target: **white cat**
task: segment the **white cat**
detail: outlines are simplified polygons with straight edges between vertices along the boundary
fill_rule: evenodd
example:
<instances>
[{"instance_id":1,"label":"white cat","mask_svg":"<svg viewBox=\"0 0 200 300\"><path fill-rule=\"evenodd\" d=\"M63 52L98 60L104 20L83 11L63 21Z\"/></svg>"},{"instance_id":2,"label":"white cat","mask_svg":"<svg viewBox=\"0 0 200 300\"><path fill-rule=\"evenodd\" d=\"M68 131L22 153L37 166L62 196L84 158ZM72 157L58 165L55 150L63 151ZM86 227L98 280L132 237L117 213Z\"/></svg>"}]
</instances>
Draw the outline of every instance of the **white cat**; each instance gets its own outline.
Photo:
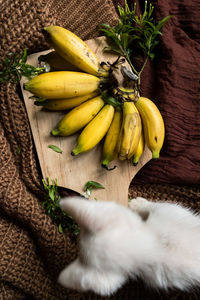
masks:
<instances>
[{"instance_id":1,"label":"white cat","mask_svg":"<svg viewBox=\"0 0 200 300\"><path fill-rule=\"evenodd\" d=\"M191 211L176 204L166 203L156 203L150 202L143 198L132 199L129 204L129 209L113 202L90 201L80 197L71 197L61 200L60 204L61 208L74 218L79 224L81 228L79 257L62 271L59 276L58 282L65 287L75 289L81 291L86 291L90 290L101 295L109 295L113 293L125 283L128 278L136 279L138 277L142 278L150 287L166 289L175 287L184 291L194 284L200 284L200 217Z\"/></svg>"}]
</instances>

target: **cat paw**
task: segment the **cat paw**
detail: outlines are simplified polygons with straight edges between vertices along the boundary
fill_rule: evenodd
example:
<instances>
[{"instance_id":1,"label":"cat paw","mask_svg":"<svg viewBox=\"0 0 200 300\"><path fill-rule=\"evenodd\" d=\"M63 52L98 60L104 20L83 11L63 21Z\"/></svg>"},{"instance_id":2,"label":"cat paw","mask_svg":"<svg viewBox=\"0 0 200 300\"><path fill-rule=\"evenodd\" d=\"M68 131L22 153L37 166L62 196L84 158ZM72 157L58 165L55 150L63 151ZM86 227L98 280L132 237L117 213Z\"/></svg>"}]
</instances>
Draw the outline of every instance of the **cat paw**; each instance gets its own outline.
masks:
<instances>
[{"instance_id":1,"label":"cat paw","mask_svg":"<svg viewBox=\"0 0 200 300\"><path fill-rule=\"evenodd\" d=\"M150 212L149 207L150 202L145 199L141 197L136 197L138 198L132 199L129 203L129 207L132 211L136 213L141 217L143 221L146 221L148 219L149 215Z\"/></svg>"},{"instance_id":2,"label":"cat paw","mask_svg":"<svg viewBox=\"0 0 200 300\"><path fill-rule=\"evenodd\" d=\"M145 208L149 205L149 201L144 198L140 197L136 197L138 198L132 199L130 200L129 205L128 203L130 209L137 212L137 211L141 211L140 210Z\"/></svg>"}]
</instances>

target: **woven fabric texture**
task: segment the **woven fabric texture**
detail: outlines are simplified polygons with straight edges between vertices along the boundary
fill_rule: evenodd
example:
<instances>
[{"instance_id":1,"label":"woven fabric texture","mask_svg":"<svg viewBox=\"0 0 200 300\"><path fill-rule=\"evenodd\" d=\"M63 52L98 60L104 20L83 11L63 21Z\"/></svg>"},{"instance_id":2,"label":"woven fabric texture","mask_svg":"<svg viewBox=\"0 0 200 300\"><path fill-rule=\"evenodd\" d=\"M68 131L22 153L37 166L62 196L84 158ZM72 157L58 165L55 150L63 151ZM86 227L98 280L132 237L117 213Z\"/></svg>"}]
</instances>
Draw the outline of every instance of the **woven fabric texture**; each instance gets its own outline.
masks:
<instances>
[{"instance_id":1,"label":"woven fabric texture","mask_svg":"<svg viewBox=\"0 0 200 300\"><path fill-rule=\"evenodd\" d=\"M164 293L157 293L145 289L142 283L129 283L117 293L111 297L100 297L91 293L82 294L78 292L65 289L56 284L56 278L62 268L77 256L77 240L68 233L59 235L57 228L46 214L41 204L44 194L41 182L41 174L26 112L19 86L8 83L0 86L0 230L0 300L20 300L27 296L40 300L113 299L132 299L136 300L165 299L183 299L188 300L199 299L200 294L197 290L189 295L174 291L168 294ZM111 0L83 0L78 2L74 0L53 0L41 1L6 0L1 2L0 11L0 57L4 57L10 52L22 52L26 47L29 54L50 48L42 33L43 27L52 24L63 26L71 30L85 40L99 35L97 25L101 23L109 23L113 25L117 23L117 15L115 7ZM130 197L143 196L151 200L167 199L188 205L198 210L200 206L199 200L200 192L200 187L163 184L151 184L147 181L145 185L130 186ZM143 87L146 92L149 85Z\"/></svg>"}]
</instances>

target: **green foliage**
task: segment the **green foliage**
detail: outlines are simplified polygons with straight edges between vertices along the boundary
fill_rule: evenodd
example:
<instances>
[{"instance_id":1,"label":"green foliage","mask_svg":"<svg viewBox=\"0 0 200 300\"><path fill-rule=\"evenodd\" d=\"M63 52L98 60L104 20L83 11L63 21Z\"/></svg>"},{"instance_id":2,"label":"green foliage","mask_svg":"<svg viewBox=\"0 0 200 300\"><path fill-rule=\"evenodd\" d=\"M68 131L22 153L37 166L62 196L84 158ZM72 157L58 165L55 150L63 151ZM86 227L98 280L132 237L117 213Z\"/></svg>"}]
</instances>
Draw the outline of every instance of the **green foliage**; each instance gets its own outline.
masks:
<instances>
[{"instance_id":1,"label":"green foliage","mask_svg":"<svg viewBox=\"0 0 200 300\"><path fill-rule=\"evenodd\" d=\"M24 76L28 79L30 79L39 74L44 72L46 68L42 68L31 66L33 65L26 64L27 58L27 50L25 49L22 55L18 54L9 53L9 55L4 59L2 63L2 67L0 70L0 83L4 83L9 81L13 83L17 83L21 80L22 76Z\"/></svg>"},{"instance_id":2,"label":"green foliage","mask_svg":"<svg viewBox=\"0 0 200 300\"><path fill-rule=\"evenodd\" d=\"M113 51L117 54L125 57L131 66L133 71L137 74L140 74L144 67L143 65L140 71L136 71L132 63L131 58L132 51L133 47L141 50L144 56L144 61L146 65L147 58L153 59L155 55L154 49L159 42L159 36L161 35L161 31L164 25L168 20L170 16L165 17L157 23L156 22L153 17L154 6L150 2L149 6L147 1L145 1L145 6L143 14L138 16L136 13L136 4L135 2L133 10L130 10L126 0L125 3L125 7L118 6L119 16L119 21L117 27L112 27L108 24L102 24L100 29L114 44L105 50Z\"/></svg>"},{"instance_id":3,"label":"green foliage","mask_svg":"<svg viewBox=\"0 0 200 300\"><path fill-rule=\"evenodd\" d=\"M79 234L80 230L78 226L72 218L72 217L68 215L63 211L61 209L59 205L59 201L62 199L58 193L58 189L57 180L52 180L50 184L50 181L48 177L46 180L42 180L44 188L46 192L45 198L43 202L42 201L42 205L52 220L52 222L58 226L58 231L62 234L64 229L67 229L75 235Z\"/></svg>"},{"instance_id":4,"label":"green foliage","mask_svg":"<svg viewBox=\"0 0 200 300\"><path fill-rule=\"evenodd\" d=\"M63 152L58 146L52 145L48 145L48 149L49 148L58 153L62 153Z\"/></svg>"},{"instance_id":5,"label":"green foliage","mask_svg":"<svg viewBox=\"0 0 200 300\"><path fill-rule=\"evenodd\" d=\"M101 184L95 181L89 181L85 184L84 189L85 193L87 197L89 197L93 189L105 189Z\"/></svg>"}]
</instances>

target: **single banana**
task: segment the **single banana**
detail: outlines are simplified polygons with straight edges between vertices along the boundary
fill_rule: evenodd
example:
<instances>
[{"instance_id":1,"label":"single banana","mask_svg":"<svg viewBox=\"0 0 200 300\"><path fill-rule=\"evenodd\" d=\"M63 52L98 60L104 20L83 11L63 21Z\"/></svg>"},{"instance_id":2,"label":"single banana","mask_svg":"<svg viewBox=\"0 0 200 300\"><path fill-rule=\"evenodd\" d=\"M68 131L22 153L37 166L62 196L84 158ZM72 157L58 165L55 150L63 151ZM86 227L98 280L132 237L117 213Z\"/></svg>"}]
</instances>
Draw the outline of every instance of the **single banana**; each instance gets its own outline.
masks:
<instances>
[{"instance_id":1,"label":"single banana","mask_svg":"<svg viewBox=\"0 0 200 300\"><path fill-rule=\"evenodd\" d=\"M66 71L79 71L80 73L80 69L75 66L71 63L62 58L58 53L57 55L56 51L52 51L48 53L49 54L39 56L39 59L38 57L39 62L47 62L50 66L51 70Z\"/></svg>"},{"instance_id":2,"label":"single banana","mask_svg":"<svg viewBox=\"0 0 200 300\"><path fill-rule=\"evenodd\" d=\"M135 152L133 156L133 164L135 167L138 163L144 151L144 147L145 145L143 132L141 132L141 133L138 145Z\"/></svg>"},{"instance_id":3,"label":"single banana","mask_svg":"<svg viewBox=\"0 0 200 300\"><path fill-rule=\"evenodd\" d=\"M104 101L103 101L101 96L99 96L87 101L83 103L66 114L57 125L56 129L52 130L52 135L57 136L57 135L62 136L68 136L73 134L80 130L82 128L91 121L104 105Z\"/></svg>"},{"instance_id":4,"label":"single banana","mask_svg":"<svg viewBox=\"0 0 200 300\"><path fill-rule=\"evenodd\" d=\"M52 111L61 111L70 109L75 107L86 101L98 96L98 92L97 91L86 95L85 95L77 97L62 99L49 99L42 101L35 101L34 104L38 106L41 106L46 109Z\"/></svg>"},{"instance_id":5,"label":"single banana","mask_svg":"<svg viewBox=\"0 0 200 300\"><path fill-rule=\"evenodd\" d=\"M109 128L113 119L115 110L113 106L108 104L106 104L96 116L83 130L78 139L78 141L77 145L73 150L71 153L73 156L90 150L93 148L102 140Z\"/></svg>"},{"instance_id":6,"label":"single banana","mask_svg":"<svg viewBox=\"0 0 200 300\"><path fill-rule=\"evenodd\" d=\"M143 97L139 97L135 104L142 118L145 141L145 142L150 150L152 151L152 158L159 158L159 154L161 149L163 145L165 134L165 128L163 119L159 110L155 104L150 99Z\"/></svg>"},{"instance_id":7,"label":"single banana","mask_svg":"<svg viewBox=\"0 0 200 300\"><path fill-rule=\"evenodd\" d=\"M137 116L136 119L137 123L134 134L129 152L127 156L127 159L130 159L135 153L139 143L142 131L142 123L140 115L136 107L135 107L138 113L137 112Z\"/></svg>"},{"instance_id":8,"label":"single banana","mask_svg":"<svg viewBox=\"0 0 200 300\"><path fill-rule=\"evenodd\" d=\"M100 87L101 81L98 77L88 74L79 72L65 71L54 72L44 73L37 76L33 78L26 83L25 82L24 88L32 93L36 96L40 98L46 99L67 98L77 97L91 93L95 91Z\"/></svg>"},{"instance_id":9,"label":"single banana","mask_svg":"<svg viewBox=\"0 0 200 300\"><path fill-rule=\"evenodd\" d=\"M85 42L76 35L70 31L66 29L59 26L50 26L43 28L48 32L52 44L57 53L65 59L83 71L96 76L108 76L108 72L100 71L100 64L96 55Z\"/></svg>"},{"instance_id":10,"label":"single banana","mask_svg":"<svg viewBox=\"0 0 200 300\"><path fill-rule=\"evenodd\" d=\"M105 138L103 149L103 153L102 166L103 167L109 170L113 169L114 168L108 169L108 167L109 163L114 160L117 156L117 144L120 132L122 120L122 115L121 110L117 108L115 111L114 117L110 127Z\"/></svg>"},{"instance_id":11,"label":"single banana","mask_svg":"<svg viewBox=\"0 0 200 300\"><path fill-rule=\"evenodd\" d=\"M139 143L139 137L140 131L138 130L138 126L140 126L140 117L138 111L135 106L133 102L129 102L125 101L123 104L123 119L122 126L120 134L118 146L119 158L120 160L124 160L128 158L128 155L130 150L132 146L133 141L138 140Z\"/></svg>"}]
</instances>

